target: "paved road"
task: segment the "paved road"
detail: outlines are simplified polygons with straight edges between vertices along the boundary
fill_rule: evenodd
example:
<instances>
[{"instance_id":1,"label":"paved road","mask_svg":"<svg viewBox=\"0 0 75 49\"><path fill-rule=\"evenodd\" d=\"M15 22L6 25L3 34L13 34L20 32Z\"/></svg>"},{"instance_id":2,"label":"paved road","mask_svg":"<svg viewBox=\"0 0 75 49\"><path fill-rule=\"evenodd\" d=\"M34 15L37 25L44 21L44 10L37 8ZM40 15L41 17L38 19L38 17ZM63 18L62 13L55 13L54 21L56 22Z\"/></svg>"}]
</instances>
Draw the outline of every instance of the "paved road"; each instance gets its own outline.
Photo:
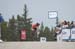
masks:
<instances>
[{"instance_id":1,"label":"paved road","mask_svg":"<svg viewBox=\"0 0 75 49\"><path fill-rule=\"evenodd\" d=\"M0 49L75 49L75 42L70 43L72 42L3 42L5 43L0 43Z\"/></svg>"}]
</instances>

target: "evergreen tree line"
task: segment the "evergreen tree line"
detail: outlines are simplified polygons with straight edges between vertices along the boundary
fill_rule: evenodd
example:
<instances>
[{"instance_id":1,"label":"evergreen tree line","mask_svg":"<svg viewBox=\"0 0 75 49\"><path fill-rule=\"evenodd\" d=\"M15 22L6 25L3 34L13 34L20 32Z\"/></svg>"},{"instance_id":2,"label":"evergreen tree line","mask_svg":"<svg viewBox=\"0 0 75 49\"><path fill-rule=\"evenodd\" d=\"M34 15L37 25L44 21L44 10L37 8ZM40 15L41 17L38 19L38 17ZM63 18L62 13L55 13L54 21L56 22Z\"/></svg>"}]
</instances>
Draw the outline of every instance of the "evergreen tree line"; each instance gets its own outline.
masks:
<instances>
[{"instance_id":1,"label":"evergreen tree line","mask_svg":"<svg viewBox=\"0 0 75 49\"><path fill-rule=\"evenodd\" d=\"M32 18L28 18L28 13L27 15L28 11L26 3L24 6L24 12L22 16L18 15L17 14L17 18L16 20L14 14L10 20L9 18L9 22L3 21L1 24L1 33L2 37L1 37L3 41L21 41L21 40L20 36L21 32L22 29L26 29L27 32L26 33L27 36L25 41L32 41L31 34L32 30L31 29L32 22ZM55 33L53 28L50 29L49 27L44 27L43 22L42 22L40 26L40 30L39 28L40 31L39 38L37 38L37 41L41 40L40 39L40 37L46 37L47 39L47 41L55 41L54 33L55 35Z\"/></svg>"}]
</instances>

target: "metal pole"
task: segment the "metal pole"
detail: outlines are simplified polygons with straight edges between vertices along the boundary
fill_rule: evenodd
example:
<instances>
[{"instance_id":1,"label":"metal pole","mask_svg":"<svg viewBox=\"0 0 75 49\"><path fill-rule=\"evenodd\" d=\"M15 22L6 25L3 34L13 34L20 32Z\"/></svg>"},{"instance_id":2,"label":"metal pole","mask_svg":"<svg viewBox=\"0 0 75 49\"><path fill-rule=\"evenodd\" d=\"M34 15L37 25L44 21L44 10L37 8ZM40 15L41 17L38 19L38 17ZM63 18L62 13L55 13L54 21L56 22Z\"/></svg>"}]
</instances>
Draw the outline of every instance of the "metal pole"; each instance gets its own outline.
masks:
<instances>
[{"instance_id":1,"label":"metal pole","mask_svg":"<svg viewBox=\"0 0 75 49\"><path fill-rule=\"evenodd\" d=\"M58 25L58 15L56 18L56 25Z\"/></svg>"},{"instance_id":2,"label":"metal pole","mask_svg":"<svg viewBox=\"0 0 75 49\"><path fill-rule=\"evenodd\" d=\"M56 27L58 24L58 11L55 12L57 12L56 21Z\"/></svg>"},{"instance_id":3,"label":"metal pole","mask_svg":"<svg viewBox=\"0 0 75 49\"><path fill-rule=\"evenodd\" d=\"M57 26L58 24L58 10L57 12L56 23Z\"/></svg>"}]
</instances>

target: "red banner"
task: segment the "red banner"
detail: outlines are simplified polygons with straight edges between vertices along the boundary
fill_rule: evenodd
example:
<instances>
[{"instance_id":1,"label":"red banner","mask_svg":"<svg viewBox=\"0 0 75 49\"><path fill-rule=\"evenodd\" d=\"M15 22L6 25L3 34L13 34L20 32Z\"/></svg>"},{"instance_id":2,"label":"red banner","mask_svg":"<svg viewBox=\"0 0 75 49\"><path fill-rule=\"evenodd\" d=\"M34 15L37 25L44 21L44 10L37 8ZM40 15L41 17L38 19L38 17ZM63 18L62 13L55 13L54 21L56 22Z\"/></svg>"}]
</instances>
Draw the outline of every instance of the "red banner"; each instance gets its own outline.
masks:
<instances>
[{"instance_id":1,"label":"red banner","mask_svg":"<svg viewBox=\"0 0 75 49\"><path fill-rule=\"evenodd\" d=\"M21 40L26 40L26 30L21 30Z\"/></svg>"}]
</instances>

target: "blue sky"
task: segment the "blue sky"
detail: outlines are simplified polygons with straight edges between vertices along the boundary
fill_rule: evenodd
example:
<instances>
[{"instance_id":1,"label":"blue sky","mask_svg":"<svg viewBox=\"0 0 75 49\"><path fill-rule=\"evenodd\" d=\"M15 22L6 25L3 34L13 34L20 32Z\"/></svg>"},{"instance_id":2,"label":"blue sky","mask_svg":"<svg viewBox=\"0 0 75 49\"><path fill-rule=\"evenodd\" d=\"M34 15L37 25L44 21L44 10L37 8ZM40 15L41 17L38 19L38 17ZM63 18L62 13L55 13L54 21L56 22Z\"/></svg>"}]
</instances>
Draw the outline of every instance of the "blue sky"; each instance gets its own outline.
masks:
<instances>
[{"instance_id":1,"label":"blue sky","mask_svg":"<svg viewBox=\"0 0 75 49\"><path fill-rule=\"evenodd\" d=\"M63 20L62 19L71 21L75 19L75 0L0 0L0 13L2 13L3 17L6 21L9 21L7 20L13 16L11 15L15 15L15 19L17 14L22 15L23 13L24 4L27 4L28 10L28 17L32 17L33 19L33 23L39 22L40 24L43 20L44 25L47 26L51 27L55 26L55 19L48 19L48 11L58 11L58 14L59 20Z\"/></svg>"}]
</instances>

